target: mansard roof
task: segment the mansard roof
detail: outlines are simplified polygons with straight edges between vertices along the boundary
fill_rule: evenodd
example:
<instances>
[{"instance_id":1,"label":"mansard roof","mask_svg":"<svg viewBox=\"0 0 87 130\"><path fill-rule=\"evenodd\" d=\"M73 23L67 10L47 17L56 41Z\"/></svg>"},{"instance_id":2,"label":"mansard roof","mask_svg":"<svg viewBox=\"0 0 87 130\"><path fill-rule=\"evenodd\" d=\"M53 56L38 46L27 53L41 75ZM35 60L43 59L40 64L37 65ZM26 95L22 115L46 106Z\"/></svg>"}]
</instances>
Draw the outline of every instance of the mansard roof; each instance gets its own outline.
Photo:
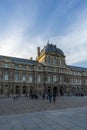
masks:
<instances>
[{"instance_id":1,"label":"mansard roof","mask_svg":"<svg viewBox=\"0 0 87 130\"><path fill-rule=\"evenodd\" d=\"M62 50L56 47L56 45L51 44L53 43L49 44L49 43L45 46L44 47L41 51L40 55L42 55L44 53L48 54L47 53L55 52L63 56L64 56L64 54Z\"/></svg>"},{"instance_id":2,"label":"mansard roof","mask_svg":"<svg viewBox=\"0 0 87 130\"><path fill-rule=\"evenodd\" d=\"M39 62L35 60L31 60L22 58L18 58L14 57L4 56L0 55L0 59L8 59L15 63L19 63L26 64L34 65L38 63Z\"/></svg>"},{"instance_id":3,"label":"mansard roof","mask_svg":"<svg viewBox=\"0 0 87 130\"><path fill-rule=\"evenodd\" d=\"M67 65L70 69L74 71L78 71L82 72L87 71L87 68L80 67Z\"/></svg>"}]
</instances>

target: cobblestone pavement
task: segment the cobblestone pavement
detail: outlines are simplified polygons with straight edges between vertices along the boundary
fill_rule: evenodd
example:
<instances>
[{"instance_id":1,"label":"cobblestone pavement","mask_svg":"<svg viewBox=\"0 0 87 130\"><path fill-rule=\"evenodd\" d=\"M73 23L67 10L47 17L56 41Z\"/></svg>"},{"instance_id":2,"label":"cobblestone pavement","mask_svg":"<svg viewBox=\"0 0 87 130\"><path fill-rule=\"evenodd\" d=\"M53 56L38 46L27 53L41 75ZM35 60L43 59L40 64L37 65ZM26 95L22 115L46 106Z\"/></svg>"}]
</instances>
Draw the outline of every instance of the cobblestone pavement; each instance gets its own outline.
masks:
<instances>
[{"instance_id":1,"label":"cobblestone pavement","mask_svg":"<svg viewBox=\"0 0 87 130\"><path fill-rule=\"evenodd\" d=\"M78 108L64 109L51 111L41 112L34 112L22 114L18 114L6 116L0 116L0 130L87 130L87 107L82 107Z\"/></svg>"},{"instance_id":2,"label":"cobblestone pavement","mask_svg":"<svg viewBox=\"0 0 87 130\"><path fill-rule=\"evenodd\" d=\"M68 96L65 96L61 97L57 97L56 102L57 103L50 103L49 100L45 99L44 101L41 97L37 100L33 99L28 98L30 97L25 97L19 98L17 101L17 98L14 102L13 98L0 98L0 115L5 115L18 114L32 112L38 112L52 110L56 110L68 108L86 107L87 107L87 96L82 97L78 97L72 96L73 97Z\"/></svg>"},{"instance_id":3,"label":"cobblestone pavement","mask_svg":"<svg viewBox=\"0 0 87 130\"><path fill-rule=\"evenodd\" d=\"M0 130L87 130L87 97L70 97L64 96L66 97L57 97L56 102L57 103L50 103L49 100L44 100L41 98L37 100L32 100L28 98L19 98L19 99L14 101L13 98L0 98Z\"/></svg>"}]
</instances>

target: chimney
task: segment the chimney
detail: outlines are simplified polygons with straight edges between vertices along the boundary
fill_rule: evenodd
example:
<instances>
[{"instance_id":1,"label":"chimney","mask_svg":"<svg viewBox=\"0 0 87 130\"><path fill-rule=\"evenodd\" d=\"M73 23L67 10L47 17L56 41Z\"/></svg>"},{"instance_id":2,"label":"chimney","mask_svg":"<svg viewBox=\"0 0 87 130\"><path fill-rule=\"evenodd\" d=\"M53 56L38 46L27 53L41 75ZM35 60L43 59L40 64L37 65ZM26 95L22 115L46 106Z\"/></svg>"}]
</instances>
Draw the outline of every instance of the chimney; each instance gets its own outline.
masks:
<instances>
[{"instance_id":1,"label":"chimney","mask_svg":"<svg viewBox=\"0 0 87 130\"><path fill-rule=\"evenodd\" d=\"M40 47L37 47L37 56L40 56Z\"/></svg>"}]
</instances>

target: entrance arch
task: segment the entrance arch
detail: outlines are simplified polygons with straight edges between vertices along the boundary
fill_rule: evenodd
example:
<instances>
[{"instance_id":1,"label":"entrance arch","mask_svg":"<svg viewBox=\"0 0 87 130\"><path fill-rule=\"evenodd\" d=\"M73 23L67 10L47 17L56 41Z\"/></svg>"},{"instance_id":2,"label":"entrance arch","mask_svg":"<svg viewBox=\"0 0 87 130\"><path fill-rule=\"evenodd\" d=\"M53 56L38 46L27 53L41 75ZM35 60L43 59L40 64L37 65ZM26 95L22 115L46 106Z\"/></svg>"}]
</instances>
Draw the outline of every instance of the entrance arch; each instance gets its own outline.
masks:
<instances>
[{"instance_id":1,"label":"entrance arch","mask_svg":"<svg viewBox=\"0 0 87 130\"><path fill-rule=\"evenodd\" d=\"M33 93L33 86L30 86L30 95L34 94Z\"/></svg>"},{"instance_id":2,"label":"entrance arch","mask_svg":"<svg viewBox=\"0 0 87 130\"><path fill-rule=\"evenodd\" d=\"M16 85L15 90L15 94L21 95L20 94L20 86Z\"/></svg>"},{"instance_id":3,"label":"entrance arch","mask_svg":"<svg viewBox=\"0 0 87 130\"><path fill-rule=\"evenodd\" d=\"M27 97L27 86L24 85L22 89L22 94L26 95Z\"/></svg>"},{"instance_id":4,"label":"entrance arch","mask_svg":"<svg viewBox=\"0 0 87 130\"><path fill-rule=\"evenodd\" d=\"M3 91L4 93L3 89L3 85L1 86L0 87L0 95L3 95Z\"/></svg>"},{"instance_id":5,"label":"entrance arch","mask_svg":"<svg viewBox=\"0 0 87 130\"><path fill-rule=\"evenodd\" d=\"M57 95L58 94L57 90L57 86L54 86L53 91L53 95Z\"/></svg>"},{"instance_id":6,"label":"entrance arch","mask_svg":"<svg viewBox=\"0 0 87 130\"><path fill-rule=\"evenodd\" d=\"M64 91L62 86L59 90L60 94L60 96L64 96Z\"/></svg>"},{"instance_id":7,"label":"entrance arch","mask_svg":"<svg viewBox=\"0 0 87 130\"><path fill-rule=\"evenodd\" d=\"M48 95L51 94L51 87L48 87L47 92Z\"/></svg>"},{"instance_id":8,"label":"entrance arch","mask_svg":"<svg viewBox=\"0 0 87 130\"><path fill-rule=\"evenodd\" d=\"M75 87L72 87L72 94L74 97L75 93Z\"/></svg>"}]
</instances>

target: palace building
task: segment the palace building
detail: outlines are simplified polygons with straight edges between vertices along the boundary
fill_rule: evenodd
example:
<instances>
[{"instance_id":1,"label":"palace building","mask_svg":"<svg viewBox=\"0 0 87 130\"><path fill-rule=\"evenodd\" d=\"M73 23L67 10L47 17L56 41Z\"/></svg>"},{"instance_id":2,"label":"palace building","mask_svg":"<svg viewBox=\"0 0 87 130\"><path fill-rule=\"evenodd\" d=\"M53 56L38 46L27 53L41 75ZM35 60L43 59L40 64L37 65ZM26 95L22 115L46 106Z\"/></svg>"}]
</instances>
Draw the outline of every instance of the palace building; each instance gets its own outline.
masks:
<instances>
[{"instance_id":1,"label":"palace building","mask_svg":"<svg viewBox=\"0 0 87 130\"><path fill-rule=\"evenodd\" d=\"M21 96L28 96L31 94L42 95L43 93L48 94L50 93L55 94L59 96L70 95L78 95L80 96L87 95L87 70L86 68L78 67L67 65L65 60L65 56L62 50L56 47L56 45L50 44L48 43L41 51L39 46L38 48L37 46L37 56L36 60L31 59L27 59L12 57L4 56L0 55L0 96L12 96L15 94L17 94Z\"/></svg>"}]
</instances>

